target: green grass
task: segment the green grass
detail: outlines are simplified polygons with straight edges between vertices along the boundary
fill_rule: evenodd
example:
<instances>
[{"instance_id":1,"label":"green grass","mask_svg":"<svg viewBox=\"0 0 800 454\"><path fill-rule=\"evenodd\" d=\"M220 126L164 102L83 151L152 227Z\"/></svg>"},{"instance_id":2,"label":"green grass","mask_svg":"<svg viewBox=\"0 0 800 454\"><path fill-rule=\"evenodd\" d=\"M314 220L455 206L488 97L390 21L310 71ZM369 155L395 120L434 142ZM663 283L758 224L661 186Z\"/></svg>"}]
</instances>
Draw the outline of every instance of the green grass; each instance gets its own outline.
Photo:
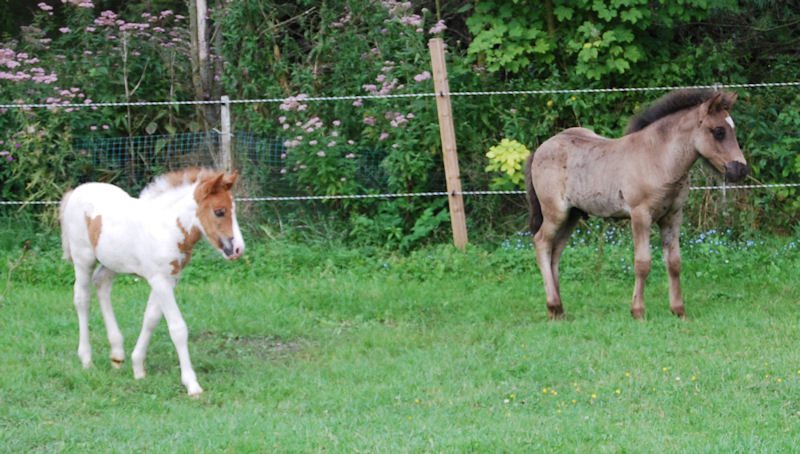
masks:
<instances>
[{"instance_id":1,"label":"green grass","mask_svg":"<svg viewBox=\"0 0 800 454\"><path fill-rule=\"evenodd\" d=\"M729 234L712 232L684 240L684 291L689 321L678 320L669 313L666 278L657 249L646 293L647 321L637 322L630 317L632 248L626 232L608 231L601 245L597 234L578 233L562 262L562 292L568 320L548 323L541 280L527 237L512 238L500 246L471 246L465 253L448 246L430 246L403 256L373 248L250 239L244 259L227 264L205 245L197 253L177 289L178 300L190 330L190 351L204 394L196 401L187 397L180 381L176 356L163 321L152 339L146 380L133 380L129 360L120 371L111 367L102 319L94 300L91 323L95 368L83 370L77 357L77 321L71 301L71 269L60 257L57 237L40 234L17 267L19 237L8 234L4 242L12 244L2 254L0 322L0 452L543 452L792 452L800 445L800 272L800 243L797 239L733 240ZM115 282L115 308L129 354L140 328L148 286L128 276ZM14 266L9 288L4 287L9 265Z\"/></svg>"}]
</instances>

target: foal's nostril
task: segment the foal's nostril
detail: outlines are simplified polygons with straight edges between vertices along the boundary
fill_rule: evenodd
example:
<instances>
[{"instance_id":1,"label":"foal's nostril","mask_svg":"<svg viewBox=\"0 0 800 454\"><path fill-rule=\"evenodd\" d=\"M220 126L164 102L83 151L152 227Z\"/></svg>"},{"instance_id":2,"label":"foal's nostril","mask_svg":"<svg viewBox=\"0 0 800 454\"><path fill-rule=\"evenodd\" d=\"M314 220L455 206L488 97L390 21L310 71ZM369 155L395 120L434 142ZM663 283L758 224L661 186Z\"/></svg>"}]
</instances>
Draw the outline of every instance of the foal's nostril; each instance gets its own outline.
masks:
<instances>
[{"instance_id":1,"label":"foal's nostril","mask_svg":"<svg viewBox=\"0 0 800 454\"><path fill-rule=\"evenodd\" d=\"M737 161L731 161L725 165L726 173L726 180L729 182L737 182L743 179L747 175L749 171L749 167L745 164L741 162Z\"/></svg>"},{"instance_id":2,"label":"foal's nostril","mask_svg":"<svg viewBox=\"0 0 800 454\"><path fill-rule=\"evenodd\" d=\"M234 248L233 243L231 239L221 239L220 243L221 243L222 248L221 246L222 251L226 257L228 257L232 256L234 252Z\"/></svg>"}]
</instances>

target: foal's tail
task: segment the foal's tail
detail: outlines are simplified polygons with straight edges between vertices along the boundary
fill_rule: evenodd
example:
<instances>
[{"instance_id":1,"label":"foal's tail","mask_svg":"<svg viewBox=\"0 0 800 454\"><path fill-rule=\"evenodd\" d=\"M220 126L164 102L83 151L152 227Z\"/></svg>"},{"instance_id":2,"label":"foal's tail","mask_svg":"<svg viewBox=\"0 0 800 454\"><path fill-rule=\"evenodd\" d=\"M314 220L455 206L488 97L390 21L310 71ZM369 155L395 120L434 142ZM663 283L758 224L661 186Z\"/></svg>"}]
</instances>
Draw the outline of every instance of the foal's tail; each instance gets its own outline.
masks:
<instances>
[{"instance_id":1,"label":"foal's tail","mask_svg":"<svg viewBox=\"0 0 800 454\"><path fill-rule=\"evenodd\" d=\"M530 231L532 236L536 234L541 226L543 219L540 203L536 194L535 191L532 180L532 172L531 168L534 155L532 152L526 160L525 169L525 181L527 192L527 196L529 207L529 221Z\"/></svg>"},{"instance_id":2,"label":"foal's tail","mask_svg":"<svg viewBox=\"0 0 800 454\"><path fill-rule=\"evenodd\" d=\"M60 202L59 207L59 221L61 229L61 237L62 247L63 253L62 258L68 261L72 261L71 252L67 234L66 230L66 226L64 216L65 209L68 202L69 198L73 191L71 189L65 193Z\"/></svg>"}]
</instances>

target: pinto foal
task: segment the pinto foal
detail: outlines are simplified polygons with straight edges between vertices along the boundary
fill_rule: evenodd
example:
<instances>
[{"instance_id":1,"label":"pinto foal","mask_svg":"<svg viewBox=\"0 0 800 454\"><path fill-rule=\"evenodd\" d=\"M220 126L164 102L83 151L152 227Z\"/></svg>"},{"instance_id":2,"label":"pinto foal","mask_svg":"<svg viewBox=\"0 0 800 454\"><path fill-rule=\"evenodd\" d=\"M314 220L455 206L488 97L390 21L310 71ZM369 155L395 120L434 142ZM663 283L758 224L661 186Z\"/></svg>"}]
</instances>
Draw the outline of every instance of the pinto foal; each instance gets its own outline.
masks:
<instances>
[{"instance_id":1,"label":"pinto foal","mask_svg":"<svg viewBox=\"0 0 800 454\"><path fill-rule=\"evenodd\" d=\"M133 198L120 188L106 183L86 183L66 193L59 204L64 258L73 262L75 271L74 300L79 322L79 340L78 355L85 369L93 365L88 326L88 318L92 282L95 287L107 331L112 365L118 369L124 361L123 337L115 319L110 297L113 279L119 274L135 274L146 280L151 288L145 311L142 329L131 355L134 377L139 380L145 376L144 364L148 343L163 314L178 355L182 381L191 397L203 393L191 364L187 343L188 330L175 299L174 290L183 269L189 263L195 243L203 236L230 261L243 255L245 247L236 217L234 200L230 191L239 173L227 174L208 169L189 169L160 175L142 191L139 198Z\"/></svg>"}]
</instances>

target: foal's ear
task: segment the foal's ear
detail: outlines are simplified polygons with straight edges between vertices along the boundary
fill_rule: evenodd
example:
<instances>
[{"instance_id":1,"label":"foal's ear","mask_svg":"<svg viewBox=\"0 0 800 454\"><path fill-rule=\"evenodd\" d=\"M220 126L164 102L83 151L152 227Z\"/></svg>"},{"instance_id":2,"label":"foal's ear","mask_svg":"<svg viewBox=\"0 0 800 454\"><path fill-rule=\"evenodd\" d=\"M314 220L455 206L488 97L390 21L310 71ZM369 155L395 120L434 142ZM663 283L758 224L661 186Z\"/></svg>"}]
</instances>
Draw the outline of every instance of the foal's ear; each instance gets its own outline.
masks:
<instances>
[{"instance_id":1,"label":"foal's ear","mask_svg":"<svg viewBox=\"0 0 800 454\"><path fill-rule=\"evenodd\" d=\"M713 114L719 112L723 110L730 110L735 100L737 99L738 95L736 92L724 92L720 91L709 101L708 113Z\"/></svg>"},{"instance_id":2,"label":"foal's ear","mask_svg":"<svg viewBox=\"0 0 800 454\"><path fill-rule=\"evenodd\" d=\"M708 102L708 114L714 114L718 112L722 109L723 96L723 92L717 92Z\"/></svg>"},{"instance_id":3,"label":"foal's ear","mask_svg":"<svg viewBox=\"0 0 800 454\"><path fill-rule=\"evenodd\" d=\"M224 173L218 173L203 179L199 184L196 190L196 195L198 200L202 200L211 195L219 193L220 191L224 189L223 181Z\"/></svg>"},{"instance_id":4,"label":"foal's ear","mask_svg":"<svg viewBox=\"0 0 800 454\"><path fill-rule=\"evenodd\" d=\"M726 103L727 105L726 110L730 110L732 106L738 97L738 93L736 92L728 92L727 95Z\"/></svg>"},{"instance_id":5,"label":"foal's ear","mask_svg":"<svg viewBox=\"0 0 800 454\"><path fill-rule=\"evenodd\" d=\"M225 189L229 191L232 187L236 181L238 176L238 170L236 170L231 174L224 174L222 181L222 184Z\"/></svg>"}]
</instances>

